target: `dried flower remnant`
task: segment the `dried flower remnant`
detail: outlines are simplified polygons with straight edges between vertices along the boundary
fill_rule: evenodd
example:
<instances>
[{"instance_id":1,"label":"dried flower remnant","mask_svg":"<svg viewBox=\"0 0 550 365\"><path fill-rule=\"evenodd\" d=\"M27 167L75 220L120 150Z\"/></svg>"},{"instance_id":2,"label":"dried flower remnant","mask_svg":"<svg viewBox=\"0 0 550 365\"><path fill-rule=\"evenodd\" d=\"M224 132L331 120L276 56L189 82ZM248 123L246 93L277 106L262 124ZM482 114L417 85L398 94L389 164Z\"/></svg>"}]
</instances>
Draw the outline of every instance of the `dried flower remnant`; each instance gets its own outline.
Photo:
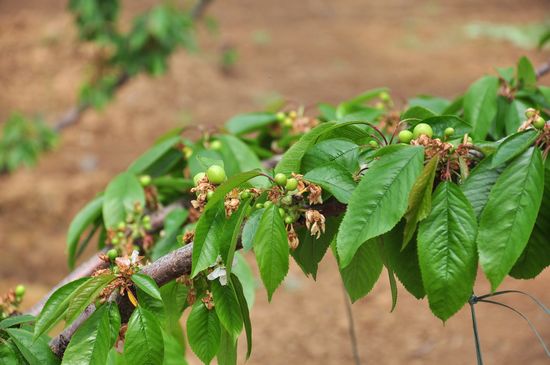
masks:
<instances>
[{"instance_id":1,"label":"dried flower remnant","mask_svg":"<svg viewBox=\"0 0 550 365\"><path fill-rule=\"evenodd\" d=\"M287 228L287 236L290 248L293 250L294 250L298 247L299 243L299 239L296 233L292 224L289 224Z\"/></svg>"},{"instance_id":2,"label":"dried flower remnant","mask_svg":"<svg viewBox=\"0 0 550 365\"><path fill-rule=\"evenodd\" d=\"M198 197L196 199L191 201L193 208L197 209L201 212L203 211L205 206L206 206L208 194L211 190L212 192L215 190L215 186L209 182L208 178L205 174L197 183L197 186L190 189L191 193L195 193Z\"/></svg>"},{"instance_id":3,"label":"dried flower remnant","mask_svg":"<svg viewBox=\"0 0 550 365\"><path fill-rule=\"evenodd\" d=\"M316 236L317 240L321 234L325 232L325 217L319 211L315 210L309 210L305 212L306 223L306 227L310 232L311 236Z\"/></svg>"},{"instance_id":4,"label":"dried flower remnant","mask_svg":"<svg viewBox=\"0 0 550 365\"><path fill-rule=\"evenodd\" d=\"M226 195L224 203L225 215L229 218L234 212L238 210L240 204L239 193L238 189L234 189Z\"/></svg>"}]
</instances>

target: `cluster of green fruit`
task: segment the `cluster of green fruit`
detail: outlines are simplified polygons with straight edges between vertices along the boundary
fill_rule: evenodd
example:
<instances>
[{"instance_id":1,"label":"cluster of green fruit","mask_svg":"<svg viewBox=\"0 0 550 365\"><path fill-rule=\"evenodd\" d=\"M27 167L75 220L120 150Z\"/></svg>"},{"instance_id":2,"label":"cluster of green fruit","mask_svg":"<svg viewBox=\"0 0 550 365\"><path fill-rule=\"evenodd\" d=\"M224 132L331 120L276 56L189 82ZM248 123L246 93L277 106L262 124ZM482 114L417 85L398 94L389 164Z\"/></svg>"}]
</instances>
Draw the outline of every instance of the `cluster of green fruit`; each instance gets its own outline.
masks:
<instances>
[{"instance_id":1,"label":"cluster of green fruit","mask_svg":"<svg viewBox=\"0 0 550 365\"><path fill-rule=\"evenodd\" d=\"M432 127L428 124L424 123L419 123L414 127L412 132L409 130L403 130L399 132L398 136L399 142L408 144L414 139L418 139L421 135L425 135L430 138L434 137L433 136L433 131ZM451 137L455 132L454 128L450 127L445 129L444 134L445 138Z\"/></svg>"},{"instance_id":2,"label":"cluster of green fruit","mask_svg":"<svg viewBox=\"0 0 550 365\"><path fill-rule=\"evenodd\" d=\"M293 125L293 121L298 117L298 113L296 111L292 110L287 113L283 112L278 112L276 115L276 119L285 127L292 127Z\"/></svg>"},{"instance_id":3,"label":"cluster of green fruit","mask_svg":"<svg viewBox=\"0 0 550 365\"><path fill-rule=\"evenodd\" d=\"M279 206L278 210L280 215L283 219L286 224L291 224L295 222L300 216L299 212L292 208L293 198L292 199L293 192L297 189L298 185L298 180L293 177L288 178L285 174L279 173L274 176L273 180L277 186L283 188L286 194L280 198L279 202ZM268 208L274 204L271 200L267 200L263 203L257 203L256 206L257 209Z\"/></svg>"},{"instance_id":4,"label":"cluster of green fruit","mask_svg":"<svg viewBox=\"0 0 550 365\"><path fill-rule=\"evenodd\" d=\"M0 321L12 315L16 311L23 299L26 289L24 285L19 284L15 288L13 292L15 294L15 298L8 294L3 300L0 298Z\"/></svg>"}]
</instances>

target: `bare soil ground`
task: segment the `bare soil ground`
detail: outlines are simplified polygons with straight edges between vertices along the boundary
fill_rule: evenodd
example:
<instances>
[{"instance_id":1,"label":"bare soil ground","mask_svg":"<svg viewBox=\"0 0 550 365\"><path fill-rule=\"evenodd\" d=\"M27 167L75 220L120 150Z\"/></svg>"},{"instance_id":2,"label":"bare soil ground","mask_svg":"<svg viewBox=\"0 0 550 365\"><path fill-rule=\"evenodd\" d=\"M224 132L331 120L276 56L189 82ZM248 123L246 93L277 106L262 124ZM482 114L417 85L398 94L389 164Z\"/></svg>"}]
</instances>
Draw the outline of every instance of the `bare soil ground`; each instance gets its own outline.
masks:
<instances>
[{"instance_id":1,"label":"bare soil ground","mask_svg":"<svg viewBox=\"0 0 550 365\"><path fill-rule=\"evenodd\" d=\"M60 148L46 156L35 170L23 170L0 180L0 292L21 281L29 286L28 306L67 273L65 257L65 234L72 216L118 172L123 169L159 135L187 119L202 125L218 125L235 113L256 110L274 94L307 105L320 101L337 102L372 87L388 85L399 99L423 93L453 97L479 76L492 71L494 66L511 65L524 53L540 64L545 58L539 53L519 49L508 43L467 39L462 27L476 21L519 24L542 21L548 14L548 1L538 0L435 1L285 0L273 1L229 0L215 2L209 13L219 21L220 33L217 37L201 32L202 51L194 56L181 52L173 58L169 73L159 79L141 77L129 83L103 112L88 112L79 124L63 133ZM79 85L88 70L87 61L92 55L90 47L78 44L73 24L62 0L1 0L0 5L0 120L4 120L13 109L54 120L75 102ZM249 364L352 364L342 290L333 258L328 256L320 269L318 282L305 279L294 266L285 284L269 306L261 288L253 311L254 349ZM444 325L431 315L426 301L417 301L402 290L396 312L389 314L391 300L387 282L384 278L369 296L353 305L361 355L367 364L472 364L475 358L469 313L467 307ZM484 304L478 306L482 344L487 364L545 364L549 362L527 325L510 312ZM526 290L550 304L549 271L532 282L507 280L502 287ZM524 311L537 324L543 335L550 340L550 319L518 296L506 300ZM232 77L224 76L219 69L219 51L224 45L236 46L240 57ZM125 1L125 18L148 7L153 0ZM489 289L483 280L475 292L486 293Z\"/></svg>"}]
</instances>

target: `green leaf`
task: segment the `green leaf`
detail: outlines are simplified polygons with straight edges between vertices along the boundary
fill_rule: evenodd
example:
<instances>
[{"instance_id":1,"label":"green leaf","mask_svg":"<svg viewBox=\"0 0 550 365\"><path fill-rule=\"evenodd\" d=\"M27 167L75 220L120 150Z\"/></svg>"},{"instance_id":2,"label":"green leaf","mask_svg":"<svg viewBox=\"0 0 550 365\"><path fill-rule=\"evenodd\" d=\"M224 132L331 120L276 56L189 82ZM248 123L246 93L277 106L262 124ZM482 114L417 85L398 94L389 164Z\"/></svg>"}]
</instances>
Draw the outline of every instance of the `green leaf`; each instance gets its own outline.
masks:
<instances>
[{"instance_id":1,"label":"green leaf","mask_svg":"<svg viewBox=\"0 0 550 365\"><path fill-rule=\"evenodd\" d=\"M224 236L220 250L222 255L222 259L226 266L227 276L229 276L231 272L234 256L243 221L250 207L250 202L251 198L241 200L238 210L232 214L227 224L227 228L224 231Z\"/></svg>"},{"instance_id":2,"label":"green leaf","mask_svg":"<svg viewBox=\"0 0 550 365\"><path fill-rule=\"evenodd\" d=\"M244 250L252 250L254 238L260 222L262 216L264 212L263 208L254 211L249 217L246 222L243 229L241 239Z\"/></svg>"},{"instance_id":3,"label":"green leaf","mask_svg":"<svg viewBox=\"0 0 550 365\"><path fill-rule=\"evenodd\" d=\"M179 342L177 338L163 331L162 333L164 341L164 357L162 365L186 365L188 364L185 358L185 348L183 344Z\"/></svg>"},{"instance_id":4,"label":"green leaf","mask_svg":"<svg viewBox=\"0 0 550 365\"><path fill-rule=\"evenodd\" d=\"M325 231L318 239L310 234L310 233L305 227L301 227L297 231L299 239L299 244L297 248L290 252L306 276L311 274L315 280L316 278L318 266L325 254L332 241L336 235L339 225L341 221L341 217L327 217L325 224Z\"/></svg>"},{"instance_id":5,"label":"green leaf","mask_svg":"<svg viewBox=\"0 0 550 365\"><path fill-rule=\"evenodd\" d=\"M33 338L33 333L22 329L14 328L9 328L5 330L13 341L29 365L52 365L59 364L59 360L49 348L47 340L43 337Z\"/></svg>"},{"instance_id":6,"label":"green leaf","mask_svg":"<svg viewBox=\"0 0 550 365\"><path fill-rule=\"evenodd\" d=\"M218 365L236 365L237 361L237 341L229 332L222 328L220 347L217 355Z\"/></svg>"},{"instance_id":7,"label":"green leaf","mask_svg":"<svg viewBox=\"0 0 550 365\"><path fill-rule=\"evenodd\" d=\"M220 322L214 309L210 310L198 299L193 306L187 321L187 334L190 347L200 360L205 364L209 364L219 350L221 337L221 331Z\"/></svg>"},{"instance_id":8,"label":"green leaf","mask_svg":"<svg viewBox=\"0 0 550 365\"><path fill-rule=\"evenodd\" d=\"M249 180L260 175L262 171L258 170L254 170L250 171L244 172L234 175L218 187L216 189L213 195L209 199L205 209L207 211L217 206L220 201L224 201L226 195L234 189L242 185Z\"/></svg>"},{"instance_id":9,"label":"green leaf","mask_svg":"<svg viewBox=\"0 0 550 365\"><path fill-rule=\"evenodd\" d=\"M168 152L174 148L176 144L181 140L181 137L178 135L166 139L156 144L151 148L139 157L129 166L127 171L136 174L142 174L154 164L158 161Z\"/></svg>"},{"instance_id":10,"label":"green leaf","mask_svg":"<svg viewBox=\"0 0 550 365\"><path fill-rule=\"evenodd\" d=\"M240 114L233 117L226 122L225 127L231 134L239 135L255 131L260 129L277 121L276 114L274 113L249 113L245 114Z\"/></svg>"},{"instance_id":11,"label":"green leaf","mask_svg":"<svg viewBox=\"0 0 550 365\"><path fill-rule=\"evenodd\" d=\"M162 327L167 331L169 336L176 338L181 345L185 347L186 342L185 341L183 331L180 322L180 318L187 305L187 297L189 292L189 288L175 280L173 280L167 284L163 285L160 289L166 315L165 322Z\"/></svg>"},{"instance_id":12,"label":"green leaf","mask_svg":"<svg viewBox=\"0 0 550 365\"><path fill-rule=\"evenodd\" d=\"M434 112L438 114L444 114L444 111L450 106L451 102L447 99L431 96L426 95L423 95L410 99L408 103L410 107L422 107Z\"/></svg>"},{"instance_id":13,"label":"green leaf","mask_svg":"<svg viewBox=\"0 0 550 365\"><path fill-rule=\"evenodd\" d=\"M107 303L96 310L77 330L74 334L63 356L62 364L79 365L101 365L105 364L110 350L114 344L117 338L121 323L120 314L116 304L111 303Z\"/></svg>"},{"instance_id":14,"label":"green leaf","mask_svg":"<svg viewBox=\"0 0 550 365\"><path fill-rule=\"evenodd\" d=\"M124 351L124 356L127 363L134 365L156 365L162 363L164 354L164 343L160 324L155 315L142 307L138 305L132 314L129 320L125 338Z\"/></svg>"},{"instance_id":15,"label":"green leaf","mask_svg":"<svg viewBox=\"0 0 550 365\"><path fill-rule=\"evenodd\" d=\"M405 213L406 223L404 230L403 243L403 247L404 249L412 238L416 229L418 223L427 217L431 210L432 189L439 160L437 156L431 159L424 167L420 175L414 184L409 195L407 212Z\"/></svg>"},{"instance_id":16,"label":"green leaf","mask_svg":"<svg viewBox=\"0 0 550 365\"><path fill-rule=\"evenodd\" d=\"M352 194L356 187L356 184L350 172L340 165L334 162L331 162L310 171L304 175L304 179L305 179L321 186L325 190L331 193L339 201L345 204L347 204Z\"/></svg>"},{"instance_id":17,"label":"green leaf","mask_svg":"<svg viewBox=\"0 0 550 365\"><path fill-rule=\"evenodd\" d=\"M249 309L251 309L254 303L255 299L255 293L257 285L255 276L246 260L243 255L238 252L235 253L236 263L233 267L232 271L238 278L242 285L243 294L246 299L247 304Z\"/></svg>"},{"instance_id":18,"label":"green leaf","mask_svg":"<svg viewBox=\"0 0 550 365\"><path fill-rule=\"evenodd\" d=\"M221 285L218 280L211 283L212 294L214 299L216 313L223 327L235 338L239 335L243 327L243 320L242 318L238 300L234 289L230 282L226 285Z\"/></svg>"},{"instance_id":19,"label":"green leaf","mask_svg":"<svg viewBox=\"0 0 550 365\"><path fill-rule=\"evenodd\" d=\"M88 203L83 209L79 211L70 224L67 235L68 264L70 268L73 268L76 260L76 252L80 237L87 227L100 217L102 211L103 201L103 197L100 196Z\"/></svg>"},{"instance_id":20,"label":"green leaf","mask_svg":"<svg viewBox=\"0 0 550 365\"><path fill-rule=\"evenodd\" d=\"M89 277L84 277L68 283L56 290L48 299L36 320L34 334L34 339L38 338L43 334L48 332L57 323L63 318L73 295L76 294L76 290L82 285L91 280Z\"/></svg>"},{"instance_id":21,"label":"green leaf","mask_svg":"<svg viewBox=\"0 0 550 365\"><path fill-rule=\"evenodd\" d=\"M531 279L535 277L550 264L550 232L550 163L545 162L545 182L542 202L536 220L535 225L529 239L528 243L519 259L516 262L510 273L514 278L523 279Z\"/></svg>"},{"instance_id":22,"label":"green leaf","mask_svg":"<svg viewBox=\"0 0 550 365\"><path fill-rule=\"evenodd\" d=\"M257 170L261 171L263 168L261 162L255 153L246 144L236 137L231 135L221 135L217 136L222 145L220 152L225 163L225 168L229 177L241 172L245 172L253 170ZM251 184L255 186L262 187L267 186L268 182L266 178L259 177L257 178L251 178Z\"/></svg>"},{"instance_id":23,"label":"green leaf","mask_svg":"<svg viewBox=\"0 0 550 365\"><path fill-rule=\"evenodd\" d=\"M416 105L417 106L412 106L405 111L401 116L401 120L414 119L423 120L432 117L436 116L436 113L435 113L431 110L427 108L422 106Z\"/></svg>"},{"instance_id":24,"label":"green leaf","mask_svg":"<svg viewBox=\"0 0 550 365\"><path fill-rule=\"evenodd\" d=\"M223 230L225 225L226 220L224 206L223 202L218 202L217 206L204 211L196 225L192 256L192 267L191 276L193 277L210 266L214 264L220 252L220 248L221 240L224 234Z\"/></svg>"},{"instance_id":25,"label":"green leaf","mask_svg":"<svg viewBox=\"0 0 550 365\"><path fill-rule=\"evenodd\" d=\"M486 204L489 197L489 194L494 184L502 171L502 168L492 168L492 155L482 160L470 173L468 177L461 186L461 189L471 204L478 219Z\"/></svg>"},{"instance_id":26,"label":"green leaf","mask_svg":"<svg viewBox=\"0 0 550 365\"><path fill-rule=\"evenodd\" d=\"M26 314L27 315L23 314L24 315L17 315L11 316L5 319L0 321L0 329L4 329L15 326L20 325L25 323L34 322L36 318L34 316Z\"/></svg>"},{"instance_id":27,"label":"green leaf","mask_svg":"<svg viewBox=\"0 0 550 365\"><path fill-rule=\"evenodd\" d=\"M159 288L154 280L150 277L145 274L137 273L131 276L132 282L140 289L150 296L158 300L162 300L161 295Z\"/></svg>"},{"instance_id":28,"label":"green leaf","mask_svg":"<svg viewBox=\"0 0 550 365\"><path fill-rule=\"evenodd\" d=\"M11 341L5 341L4 339L0 339L0 363L4 365L20 365L25 362L15 344Z\"/></svg>"},{"instance_id":29,"label":"green leaf","mask_svg":"<svg viewBox=\"0 0 550 365\"><path fill-rule=\"evenodd\" d=\"M472 293L477 269L477 255L475 242L476 236L477 224L474 212L470 204L458 186L451 182L441 182L437 188L433 197L431 214L419 225L418 240L418 253L423 282L432 312L439 318L445 321L460 309L468 300Z\"/></svg>"},{"instance_id":30,"label":"green leaf","mask_svg":"<svg viewBox=\"0 0 550 365\"><path fill-rule=\"evenodd\" d=\"M387 260L387 265L393 270L404 287L408 291L417 299L421 299L425 296L425 292L422 280L418 259L416 237L403 249L403 233L404 225L403 221L383 236L383 247Z\"/></svg>"},{"instance_id":31,"label":"green leaf","mask_svg":"<svg viewBox=\"0 0 550 365\"><path fill-rule=\"evenodd\" d=\"M510 135L500 143L492 159L492 167L494 168L503 164L511 160L524 152L535 142L539 135L537 131L533 129L530 129Z\"/></svg>"},{"instance_id":32,"label":"green leaf","mask_svg":"<svg viewBox=\"0 0 550 365\"><path fill-rule=\"evenodd\" d=\"M289 247L284 223L276 205L270 207L265 209L259 224L254 240L254 249L262 280L266 288L268 296L268 300L271 301L273 293L283 280L287 273L289 268Z\"/></svg>"},{"instance_id":33,"label":"green leaf","mask_svg":"<svg viewBox=\"0 0 550 365\"><path fill-rule=\"evenodd\" d=\"M351 173L355 172L359 169L358 158L360 147L355 143L346 139L337 138L321 141L308 150L303 157L301 164L301 172L307 172L328 163L335 163L341 166Z\"/></svg>"},{"instance_id":34,"label":"green leaf","mask_svg":"<svg viewBox=\"0 0 550 365\"><path fill-rule=\"evenodd\" d=\"M479 229L477 241L481 265L492 286L492 290L496 289L521 255L526 245L536 220L538 210L541 203L544 186L544 168L540 150L532 147L512 161L499 177L490 193L488 201L480 217Z\"/></svg>"},{"instance_id":35,"label":"green leaf","mask_svg":"<svg viewBox=\"0 0 550 365\"><path fill-rule=\"evenodd\" d=\"M523 89L535 90L537 85L537 77L536 72L533 66L526 56L520 58L518 62L517 69L517 77L520 85L518 86Z\"/></svg>"},{"instance_id":36,"label":"green leaf","mask_svg":"<svg viewBox=\"0 0 550 365\"><path fill-rule=\"evenodd\" d=\"M176 208L167 215L164 220L164 235L158 239L152 249L151 255L154 261L180 246L177 241L177 237L181 230L182 225L185 223L189 215L189 210L182 208Z\"/></svg>"},{"instance_id":37,"label":"green leaf","mask_svg":"<svg viewBox=\"0 0 550 365\"><path fill-rule=\"evenodd\" d=\"M247 353L246 358L247 360L250 356L252 348L252 330L249 312L249 308L243 291L243 287L240 282L238 277L234 273L231 276L231 282L235 290L239 304L240 308L246 335L247 343Z\"/></svg>"},{"instance_id":38,"label":"green leaf","mask_svg":"<svg viewBox=\"0 0 550 365\"><path fill-rule=\"evenodd\" d=\"M334 122L327 122L319 125L303 136L285 152L281 159L275 168L275 173L283 173L288 175L293 172L301 172L301 161L306 152L313 146L318 138L324 133L337 124Z\"/></svg>"},{"instance_id":39,"label":"green leaf","mask_svg":"<svg viewBox=\"0 0 550 365\"><path fill-rule=\"evenodd\" d=\"M352 302L354 302L366 295L372 290L380 275L383 267L383 264L378 247L373 240L369 240L361 245L358 249L350 262L344 267L339 261L340 272L343 282Z\"/></svg>"},{"instance_id":40,"label":"green leaf","mask_svg":"<svg viewBox=\"0 0 550 365\"><path fill-rule=\"evenodd\" d=\"M367 171L352 195L337 236L337 248L342 267L346 267L351 261L358 248L366 241L390 230L397 224L407 209L407 199L410 191L421 171L424 157L424 150L420 147L405 147L394 149L377 160Z\"/></svg>"},{"instance_id":41,"label":"green leaf","mask_svg":"<svg viewBox=\"0 0 550 365\"><path fill-rule=\"evenodd\" d=\"M116 226L120 221L125 221L127 213L132 212L134 209L136 202L140 203L142 207L144 207L145 199L144 191L137 178L129 172L123 172L115 177L108 185L105 192L103 204L103 217L106 227L110 228Z\"/></svg>"},{"instance_id":42,"label":"green leaf","mask_svg":"<svg viewBox=\"0 0 550 365\"><path fill-rule=\"evenodd\" d=\"M85 282L77 288L71 297L66 312L65 319L67 324L72 323L86 308L90 304L94 301L104 288L106 286L116 277L110 273L106 275L96 276Z\"/></svg>"},{"instance_id":43,"label":"green leaf","mask_svg":"<svg viewBox=\"0 0 550 365\"><path fill-rule=\"evenodd\" d=\"M472 138L476 140L483 140L488 133L491 123L497 112L497 93L499 85L498 77L492 76L484 76L472 84L466 93L464 99L464 117L472 126Z\"/></svg>"}]
</instances>

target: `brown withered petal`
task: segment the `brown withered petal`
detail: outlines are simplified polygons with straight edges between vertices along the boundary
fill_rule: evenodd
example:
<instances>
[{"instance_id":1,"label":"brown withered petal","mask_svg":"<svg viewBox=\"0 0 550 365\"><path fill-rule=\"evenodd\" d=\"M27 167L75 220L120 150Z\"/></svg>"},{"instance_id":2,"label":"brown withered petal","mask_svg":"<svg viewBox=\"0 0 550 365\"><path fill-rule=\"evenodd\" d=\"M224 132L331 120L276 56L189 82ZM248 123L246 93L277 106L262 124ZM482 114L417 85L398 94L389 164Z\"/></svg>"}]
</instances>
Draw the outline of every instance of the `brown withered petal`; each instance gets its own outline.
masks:
<instances>
[{"instance_id":1,"label":"brown withered petal","mask_svg":"<svg viewBox=\"0 0 550 365\"><path fill-rule=\"evenodd\" d=\"M289 225L288 231L287 232L287 236L290 248L293 250L294 250L298 247L299 243L299 239L294 229L293 225Z\"/></svg>"},{"instance_id":2,"label":"brown withered petal","mask_svg":"<svg viewBox=\"0 0 550 365\"><path fill-rule=\"evenodd\" d=\"M325 232L325 218L319 211L315 210L309 210L305 212L306 223L306 227L310 232L311 236L316 236L317 240L321 234Z\"/></svg>"}]
</instances>

